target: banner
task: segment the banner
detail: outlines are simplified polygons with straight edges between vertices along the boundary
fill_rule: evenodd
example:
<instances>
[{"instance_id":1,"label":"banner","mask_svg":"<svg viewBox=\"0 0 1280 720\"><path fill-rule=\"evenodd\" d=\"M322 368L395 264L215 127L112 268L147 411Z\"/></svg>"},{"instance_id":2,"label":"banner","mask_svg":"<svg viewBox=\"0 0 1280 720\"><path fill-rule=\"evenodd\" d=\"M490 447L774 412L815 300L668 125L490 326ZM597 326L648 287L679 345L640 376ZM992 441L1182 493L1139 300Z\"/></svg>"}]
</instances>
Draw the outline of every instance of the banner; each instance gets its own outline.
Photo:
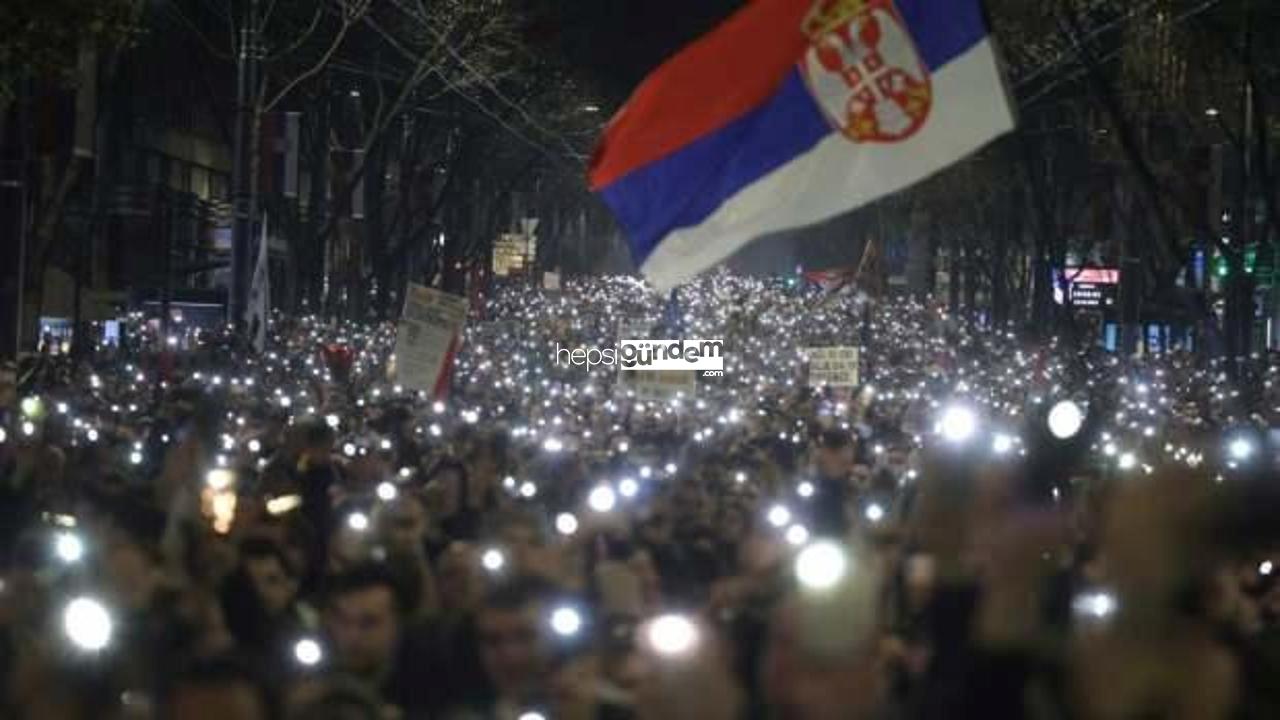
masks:
<instances>
[{"instance_id":1,"label":"banner","mask_svg":"<svg viewBox=\"0 0 1280 720\"><path fill-rule=\"evenodd\" d=\"M412 283L408 287L404 308L397 335L395 358L397 382L407 388L435 394L446 379L452 353L456 352L458 339L466 317L468 303L465 299Z\"/></svg>"},{"instance_id":2,"label":"banner","mask_svg":"<svg viewBox=\"0 0 1280 720\"><path fill-rule=\"evenodd\" d=\"M553 272L545 272L543 278L543 289L550 291L557 291L561 290L561 277L559 273Z\"/></svg>"},{"instance_id":3,"label":"banner","mask_svg":"<svg viewBox=\"0 0 1280 720\"><path fill-rule=\"evenodd\" d=\"M806 348L803 353L809 364L809 386L814 387L856 387L859 383L859 352L857 347L848 346L838 347Z\"/></svg>"},{"instance_id":4,"label":"banner","mask_svg":"<svg viewBox=\"0 0 1280 720\"><path fill-rule=\"evenodd\" d=\"M268 318L270 307L269 242L266 215L263 215L261 236L258 246L258 256L251 284L250 295L247 308L249 315L247 325L250 339L256 352L263 353L266 343Z\"/></svg>"}]
</instances>

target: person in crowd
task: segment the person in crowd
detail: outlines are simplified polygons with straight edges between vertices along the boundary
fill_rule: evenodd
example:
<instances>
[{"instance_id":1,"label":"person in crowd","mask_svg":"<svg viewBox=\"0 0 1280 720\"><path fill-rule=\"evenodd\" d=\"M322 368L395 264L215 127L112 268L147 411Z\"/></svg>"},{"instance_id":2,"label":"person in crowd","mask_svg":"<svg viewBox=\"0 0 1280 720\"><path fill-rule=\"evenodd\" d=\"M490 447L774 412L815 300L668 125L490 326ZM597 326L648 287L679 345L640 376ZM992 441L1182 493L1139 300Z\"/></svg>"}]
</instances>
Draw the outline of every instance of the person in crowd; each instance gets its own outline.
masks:
<instances>
[{"instance_id":1,"label":"person in crowd","mask_svg":"<svg viewBox=\"0 0 1280 720\"><path fill-rule=\"evenodd\" d=\"M543 347L614 346L621 322L648 324L662 303L632 278L570 279L555 296L513 282L486 296L485 312L466 323L447 392L431 395L387 375L396 335L389 326L275 316L263 355L215 327L191 334L172 352L139 317L118 345L77 362L53 355L15 391L0 417L0 716L18 718L284 718L560 720L1058 718L1276 718L1280 619L1277 444L1269 429L1280 421L1280 355L1250 357L1238 386L1219 361L1179 351L1124 362L955 318L921 301L840 294L816 309L817 293L784 281L722 274L701 278L680 291L689 336L725 338L727 375L673 391L612 367L560 367ZM857 388L812 388L801 350L820 346L859 346Z\"/></svg>"}]
</instances>

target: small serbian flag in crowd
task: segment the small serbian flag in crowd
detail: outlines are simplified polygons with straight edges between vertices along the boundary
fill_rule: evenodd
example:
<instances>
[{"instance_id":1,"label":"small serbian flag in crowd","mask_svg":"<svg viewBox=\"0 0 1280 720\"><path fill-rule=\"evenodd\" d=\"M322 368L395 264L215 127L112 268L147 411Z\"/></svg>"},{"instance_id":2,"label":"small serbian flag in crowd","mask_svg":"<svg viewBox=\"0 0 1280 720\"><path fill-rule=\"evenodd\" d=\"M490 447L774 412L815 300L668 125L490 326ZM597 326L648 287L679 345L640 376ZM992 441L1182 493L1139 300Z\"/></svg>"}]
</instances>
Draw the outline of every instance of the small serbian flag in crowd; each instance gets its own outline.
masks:
<instances>
[{"instance_id":1,"label":"small serbian flag in crowd","mask_svg":"<svg viewBox=\"0 0 1280 720\"><path fill-rule=\"evenodd\" d=\"M1014 127L1014 119L978 0L754 0L718 28L669 60L645 80L607 128L590 166L590 182L616 214L643 272L660 291L674 287L731 256L757 236L820 222L902 189L959 160Z\"/></svg>"}]
</instances>

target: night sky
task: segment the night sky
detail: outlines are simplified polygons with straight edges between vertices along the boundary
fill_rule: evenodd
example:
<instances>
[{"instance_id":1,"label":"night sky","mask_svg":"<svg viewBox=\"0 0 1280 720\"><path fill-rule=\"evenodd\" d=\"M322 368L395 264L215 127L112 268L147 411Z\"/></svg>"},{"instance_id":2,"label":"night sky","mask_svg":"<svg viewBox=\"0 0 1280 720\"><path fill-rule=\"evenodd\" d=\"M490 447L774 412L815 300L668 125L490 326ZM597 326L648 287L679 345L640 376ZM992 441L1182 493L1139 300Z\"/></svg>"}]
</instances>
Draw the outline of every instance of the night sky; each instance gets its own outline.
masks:
<instances>
[{"instance_id":1,"label":"night sky","mask_svg":"<svg viewBox=\"0 0 1280 720\"><path fill-rule=\"evenodd\" d=\"M562 54L573 66L587 70L589 79L601 94L601 100L612 110L623 101L648 72L682 47L709 30L743 4L743 0L527 0L536 18L530 29L534 41Z\"/></svg>"}]
</instances>

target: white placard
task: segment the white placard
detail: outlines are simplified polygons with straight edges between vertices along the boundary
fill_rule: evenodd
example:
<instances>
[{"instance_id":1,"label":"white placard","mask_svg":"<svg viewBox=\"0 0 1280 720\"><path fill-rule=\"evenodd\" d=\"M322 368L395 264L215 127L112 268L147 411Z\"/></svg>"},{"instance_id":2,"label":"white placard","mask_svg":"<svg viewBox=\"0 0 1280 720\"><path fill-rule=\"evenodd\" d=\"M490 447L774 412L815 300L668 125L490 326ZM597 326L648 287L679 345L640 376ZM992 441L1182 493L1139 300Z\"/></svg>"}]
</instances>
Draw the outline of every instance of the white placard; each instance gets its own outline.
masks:
<instances>
[{"instance_id":1,"label":"white placard","mask_svg":"<svg viewBox=\"0 0 1280 720\"><path fill-rule=\"evenodd\" d=\"M809 386L814 387L856 387L859 383L859 352L857 347L848 346L838 347L807 348L802 352L809 362Z\"/></svg>"},{"instance_id":2,"label":"white placard","mask_svg":"<svg viewBox=\"0 0 1280 720\"><path fill-rule=\"evenodd\" d=\"M459 335L466 318L467 302L464 298L448 294L424 286L411 283L408 288L404 309L398 330L395 354L397 382L405 387L426 392L433 392L442 374L450 348Z\"/></svg>"}]
</instances>

